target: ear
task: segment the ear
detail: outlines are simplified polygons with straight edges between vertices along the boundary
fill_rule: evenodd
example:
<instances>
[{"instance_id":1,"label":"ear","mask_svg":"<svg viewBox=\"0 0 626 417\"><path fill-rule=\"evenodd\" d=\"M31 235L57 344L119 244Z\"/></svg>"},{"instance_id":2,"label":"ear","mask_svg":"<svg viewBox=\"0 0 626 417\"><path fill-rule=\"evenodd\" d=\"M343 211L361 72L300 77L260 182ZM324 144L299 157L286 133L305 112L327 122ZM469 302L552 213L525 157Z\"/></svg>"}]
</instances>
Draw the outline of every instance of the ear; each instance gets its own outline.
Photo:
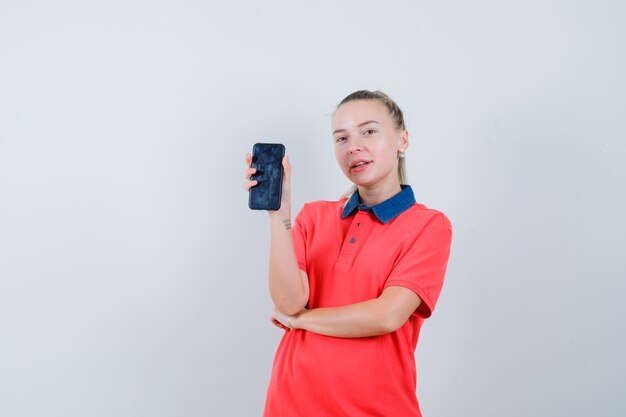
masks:
<instances>
[{"instance_id":1,"label":"ear","mask_svg":"<svg viewBox=\"0 0 626 417\"><path fill-rule=\"evenodd\" d=\"M401 134L399 141L399 148L406 151L406 150L409 146L409 134L408 130L404 130Z\"/></svg>"}]
</instances>

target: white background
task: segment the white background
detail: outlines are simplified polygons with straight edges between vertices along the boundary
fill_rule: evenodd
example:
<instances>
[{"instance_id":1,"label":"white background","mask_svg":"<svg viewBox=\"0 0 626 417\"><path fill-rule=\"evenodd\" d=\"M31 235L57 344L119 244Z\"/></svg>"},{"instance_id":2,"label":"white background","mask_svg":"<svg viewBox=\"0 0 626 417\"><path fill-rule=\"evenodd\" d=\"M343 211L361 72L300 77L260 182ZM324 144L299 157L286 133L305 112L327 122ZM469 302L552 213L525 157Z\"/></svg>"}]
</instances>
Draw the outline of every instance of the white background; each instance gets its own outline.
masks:
<instances>
[{"instance_id":1,"label":"white background","mask_svg":"<svg viewBox=\"0 0 626 417\"><path fill-rule=\"evenodd\" d=\"M271 305L267 289L268 231L266 213L248 211L243 183L244 155L256 141L282 141L293 163L294 209L306 201L337 198L349 185L334 162L329 122L336 103L356 89L381 89L391 95L405 112L411 141L407 154L409 176L419 201L448 214L454 227L453 247L445 286L434 315L425 323L417 352L419 398L425 417L623 416L626 409L625 316L626 192L626 4L622 1L263 1L216 2L204 1L0 1L0 417L39 416L260 416L272 361L281 333L268 322Z\"/></svg>"}]
</instances>

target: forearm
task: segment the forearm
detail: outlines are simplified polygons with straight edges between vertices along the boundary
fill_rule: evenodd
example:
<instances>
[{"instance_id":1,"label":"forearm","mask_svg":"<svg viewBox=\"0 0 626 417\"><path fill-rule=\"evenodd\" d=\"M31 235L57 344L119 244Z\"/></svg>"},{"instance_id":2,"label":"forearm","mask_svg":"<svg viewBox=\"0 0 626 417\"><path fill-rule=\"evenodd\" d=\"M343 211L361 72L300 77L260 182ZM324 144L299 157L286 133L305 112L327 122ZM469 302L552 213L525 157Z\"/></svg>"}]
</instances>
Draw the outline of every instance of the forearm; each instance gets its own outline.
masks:
<instances>
[{"instance_id":1,"label":"forearm","mask_svg":"<svg viewBox=\"0 0 626 417\"><path fill-rule=\"evenodd\" d=\"M305 310L291 319L290 323L293 327L328 336L351 338L374 336L390 333L395 330L395 324L378 298L358 303L339 307Z\"/></svg>"},{"instance_id":2,"label":"forearm","mask_svg":"<svg viewBox=\"0 0 626 417\"><path fill-rule=\"evenodd\" d=\"M309 297L308 288L303 281L302 276L296 258L293 246L293 241L291 227L291 221L288 216L280 215L270 215L270 232L271 236L270 249L269 276L269 287L271 297L276 307L281 311L287 314L294 314L303 309L307 302Z\"/></svg>"},{"instance_id":3,"label":"forearm","mask_svg":"<svg viewBox=\"0 0 626 417\"><path fill-rule=\"evenodd\" d=\"M374 299L339 307L304 310L297 314L290 317L287 323L288 327L305 330L328 336L348 338L375 336L390 333L400 328L409 318L421 303L420 297L412 291L406 288L395 286L391 286L384 289L380 296Z\"/></svg>"}]
</instances>

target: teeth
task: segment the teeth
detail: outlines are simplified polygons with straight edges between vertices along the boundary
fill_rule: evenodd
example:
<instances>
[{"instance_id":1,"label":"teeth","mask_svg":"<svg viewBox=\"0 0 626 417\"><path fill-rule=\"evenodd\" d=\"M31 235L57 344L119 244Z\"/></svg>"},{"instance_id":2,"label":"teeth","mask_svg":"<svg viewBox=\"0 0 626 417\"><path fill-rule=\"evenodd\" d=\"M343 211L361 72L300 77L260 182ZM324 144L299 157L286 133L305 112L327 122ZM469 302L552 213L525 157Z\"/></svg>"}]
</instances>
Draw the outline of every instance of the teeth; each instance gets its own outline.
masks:
<instances>
[{"instance_id":1,"label":"teeth","mask_svg":"<svg viewBox=\"0 0 626 417\"><path fill-rule=\"evenodd\" d=\"M359 163L354 165L353 167L358 167L366 164L366 162L361 162Z\"/></svg>"}]
</instances>

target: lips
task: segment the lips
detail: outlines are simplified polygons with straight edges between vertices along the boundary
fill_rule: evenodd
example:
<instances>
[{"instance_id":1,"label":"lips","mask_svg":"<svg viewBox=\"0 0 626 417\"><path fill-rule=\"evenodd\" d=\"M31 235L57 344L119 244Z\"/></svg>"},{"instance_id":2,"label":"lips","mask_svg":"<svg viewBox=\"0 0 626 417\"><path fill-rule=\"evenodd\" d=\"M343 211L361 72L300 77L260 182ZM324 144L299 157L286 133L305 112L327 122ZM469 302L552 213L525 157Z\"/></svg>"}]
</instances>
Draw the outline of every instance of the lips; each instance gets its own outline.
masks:
<instances>
[{"instance_id":1,"label":"lips","mask_svg":"<svg viewBox=\"0 0 626 417\"><path fill-rule=\"evenodd\" d=\"M359 159L354 161L350 164L350 169L352 170L359 171L365 169L369 164L373 162L374 161L368 160Z\"/></svg>"}]
</instances>

